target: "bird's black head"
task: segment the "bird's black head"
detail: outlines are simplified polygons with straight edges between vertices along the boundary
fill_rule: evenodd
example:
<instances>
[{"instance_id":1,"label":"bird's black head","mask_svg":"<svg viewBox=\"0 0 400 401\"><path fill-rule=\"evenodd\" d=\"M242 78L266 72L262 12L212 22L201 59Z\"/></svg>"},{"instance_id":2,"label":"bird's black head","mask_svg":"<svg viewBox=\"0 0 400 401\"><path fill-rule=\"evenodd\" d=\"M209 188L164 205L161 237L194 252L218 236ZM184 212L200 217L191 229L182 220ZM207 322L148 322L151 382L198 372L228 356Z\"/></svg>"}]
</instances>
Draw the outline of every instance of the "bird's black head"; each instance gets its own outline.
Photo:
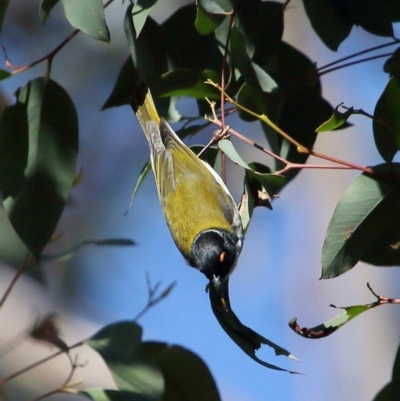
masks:
<instances>
[{"instance_id":1,"label":"bird's black head","mask_svg":"<svg viewBox=\"0 0 400 401\"><path fill-rule=\"evenodd\" d=\"M210 280L222 282L229 274L233 268L237 257L237 251L236 246L239 238L233 233L225 230L217 229L209 229L198 234L193 243L191 249L191 265L198 269Z\"/></svg>"}]
</instances>

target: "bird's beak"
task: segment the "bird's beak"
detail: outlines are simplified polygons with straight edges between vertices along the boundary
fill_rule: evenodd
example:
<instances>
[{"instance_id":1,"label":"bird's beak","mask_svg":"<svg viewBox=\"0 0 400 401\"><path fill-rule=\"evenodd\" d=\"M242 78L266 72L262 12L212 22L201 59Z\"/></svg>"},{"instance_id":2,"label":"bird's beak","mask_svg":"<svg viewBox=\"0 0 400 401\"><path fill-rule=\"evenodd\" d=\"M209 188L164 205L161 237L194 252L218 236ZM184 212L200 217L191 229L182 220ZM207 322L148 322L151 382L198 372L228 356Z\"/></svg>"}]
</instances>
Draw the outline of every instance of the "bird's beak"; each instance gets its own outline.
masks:
<instances>
[{"instance_id":1,"label":"bird's beak","mask_svg":"<svg viewBox=\"0 0 400 401\"><path fill-rule=\"evenodd\" d=\"M221 301L221 303L226 311L228 310L228 307L225 300L223 290L223 279L220 278L222 277L216 276L214 274L212 281L215 289Z\"/></svg>"}]
</instances>

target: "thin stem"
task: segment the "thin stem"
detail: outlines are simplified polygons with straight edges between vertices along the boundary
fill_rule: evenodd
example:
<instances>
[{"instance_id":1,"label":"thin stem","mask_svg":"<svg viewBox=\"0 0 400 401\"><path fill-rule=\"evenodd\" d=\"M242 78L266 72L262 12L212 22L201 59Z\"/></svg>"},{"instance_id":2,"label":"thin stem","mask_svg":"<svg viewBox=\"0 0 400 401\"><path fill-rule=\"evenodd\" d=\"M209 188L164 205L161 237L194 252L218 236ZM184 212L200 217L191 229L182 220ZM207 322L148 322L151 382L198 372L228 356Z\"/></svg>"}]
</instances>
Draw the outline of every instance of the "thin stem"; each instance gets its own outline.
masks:
<instances>
[{"instance_id":1,"label":"thin stem","mask_svg":"<svg viewBox=\"0 0 400 401\"><path fill-rule=\"evenodd\" d=\"M224 131L226 127L225 118L225 110L224 112L225 98L223 93L225 90L225 75L227 63L228 52L231 33L232 28L234 21L235 14L232 9L230 16L229 26L227 34L224 52L222 63L221 74L221 87L223 90L220 94L221 113L222 131ZM226 159L225 154L222 154L221 159L221 177L224 182L226 182Z\"/></svg>"},{"instance_id":2,"label":"thin stem","mask_svg":"<svg viewBox=\"0 0 400 401\"><path fill-rule=\"evenodd\" d=\"M343 64L339 66L330 68L318 73L318 76L321 77L321 76L340 69L359 64L368 61L391 56L394 53L387 53L379 55L369 57L359 60L358 60Z\"/></svg>"},{"instance_id":3,"label":"thin stem","mask_svg":"<svg viewBox=\"0 0 400 401\"><path fill-rule=\"evenodd\" d=\"M13 68L11 63L10 63L3 46L3 51L6 57L6 66L14 69L11 73L13 75L23 72L47 60L49 61L48 67L46 73L48 76L51 68L52 60L61 49L77 35L81 31L78 29L76 29L62 41L62 42L46 55L38 59L27 65L17 68ZM103 9L105 9L115 0L110 0L103 5Z\"/></svg>"},{"instance_id":4,"label":"thin stem","mask_svg":"<svg viewBox=\"0 0 400 401\"><path fill-rule=\"evenodd\" d=\"M57 352L51 355L33 363L22 369L12 374L5 378L1 379L0 380L0 385L2 385L11 380L25 373L30 370L35 368L47 362L64 353L68 353L70 350L78 347L84 345L83 341L81 341L76 343L71 346L69 346L67 350L60 350Z\"/></svg>"},{"instance_id":5,"label":"thin stem","mask_svg":"<svg viewBox=\"0 0 400 401\"><path fill-rule=\"evenodd\" d=\"M362 166L331 156L309 149L294 139L275 124L264 114L260 115L250 110L243 106L238 103L225 92L224 93L226 100L238 108L253 116L268 125L278 133L289 142L296 147L299 153L311 155L325 160L367 173L389 179L393 181L400 182L400 177L394 176L389 174L385 174L379 173L368 167ZM218 85L210 80L205 81L222 92L222 88Z\"/></svg>"},{"instance_id":6,"label":"thin stem","mask_svg":"<svg viewBox=\"0 0 400 401\"><path fill-rule=\"evenodd\" d=\"M1 308L6 300L17 281L20 276L22 275L32 262L33 260L33 256L28 251L21 265L15 274L13 278L2 297L0 301L0 308Z\"/></svg>"},{"instance_id":7,"label":"thin stem","mask_svg":"<svg viewBox=\"0 0 400 401\"><path fill-rule=\"evenodd\" d=\"M382 45L375 46L364 50L350 55L327 64L318 68L317 71L319 72L324 69L326 69L330 67L356 57L360 56L360 55L387 47L392 46L399 43L400 41L396 39L392 42L387 43Z\"/></svg>"}]
</instances>

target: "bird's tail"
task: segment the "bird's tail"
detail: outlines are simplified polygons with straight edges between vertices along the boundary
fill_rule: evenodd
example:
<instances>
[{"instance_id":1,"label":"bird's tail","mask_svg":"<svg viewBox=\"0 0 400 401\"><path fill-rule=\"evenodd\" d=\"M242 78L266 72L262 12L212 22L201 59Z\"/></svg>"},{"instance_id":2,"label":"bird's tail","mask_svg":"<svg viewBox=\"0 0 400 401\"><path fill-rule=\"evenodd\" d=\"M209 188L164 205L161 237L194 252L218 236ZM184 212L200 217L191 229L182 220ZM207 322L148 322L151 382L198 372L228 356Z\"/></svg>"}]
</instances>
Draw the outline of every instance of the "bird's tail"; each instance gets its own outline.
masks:
<instances>
[{"instance_id":1,"label":"bird's tail","mask_svg":"<svg viewBox=\"0 0 400 401\"><path fill-rule=\"evenodd\" d=\"M135 113L144 132L148 138L149 141L149 122L153 122L158 128L160 125L160 117L156 109L155 105L148 87L144 80L139 81L132 94L130 102L131 106Z\"/></svg>"}]
</instances>

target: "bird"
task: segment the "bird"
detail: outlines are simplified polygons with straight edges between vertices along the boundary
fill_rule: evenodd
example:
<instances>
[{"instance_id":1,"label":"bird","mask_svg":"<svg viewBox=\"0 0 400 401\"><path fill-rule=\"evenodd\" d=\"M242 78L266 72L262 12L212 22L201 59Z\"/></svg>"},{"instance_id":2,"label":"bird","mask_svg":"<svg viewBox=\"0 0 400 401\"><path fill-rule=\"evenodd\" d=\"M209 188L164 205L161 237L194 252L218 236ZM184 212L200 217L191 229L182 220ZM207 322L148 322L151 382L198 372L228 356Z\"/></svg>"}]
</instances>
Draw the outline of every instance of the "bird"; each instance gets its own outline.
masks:
<instances>
[{"instance_id":1,"label":"bird","mask_svg":"<svg viewBox=\"0 0 400 401\"><path fill-rule=\"evenodd\" d=\"M241 218L234 200L222 179L209 164L201 160L178 136L164 118L160 117L158 113L149 89L145 81L141 80L137 84L130 99L130 104L136 115L149 144L150 152L150 159L159 199L164 216L172 237L178 249L189 265L197 269L206 276L210 283L214 284L215 289L220 292L224 282L234 269L243 246L244 235Z\"/></svg>"}]
</instances>

